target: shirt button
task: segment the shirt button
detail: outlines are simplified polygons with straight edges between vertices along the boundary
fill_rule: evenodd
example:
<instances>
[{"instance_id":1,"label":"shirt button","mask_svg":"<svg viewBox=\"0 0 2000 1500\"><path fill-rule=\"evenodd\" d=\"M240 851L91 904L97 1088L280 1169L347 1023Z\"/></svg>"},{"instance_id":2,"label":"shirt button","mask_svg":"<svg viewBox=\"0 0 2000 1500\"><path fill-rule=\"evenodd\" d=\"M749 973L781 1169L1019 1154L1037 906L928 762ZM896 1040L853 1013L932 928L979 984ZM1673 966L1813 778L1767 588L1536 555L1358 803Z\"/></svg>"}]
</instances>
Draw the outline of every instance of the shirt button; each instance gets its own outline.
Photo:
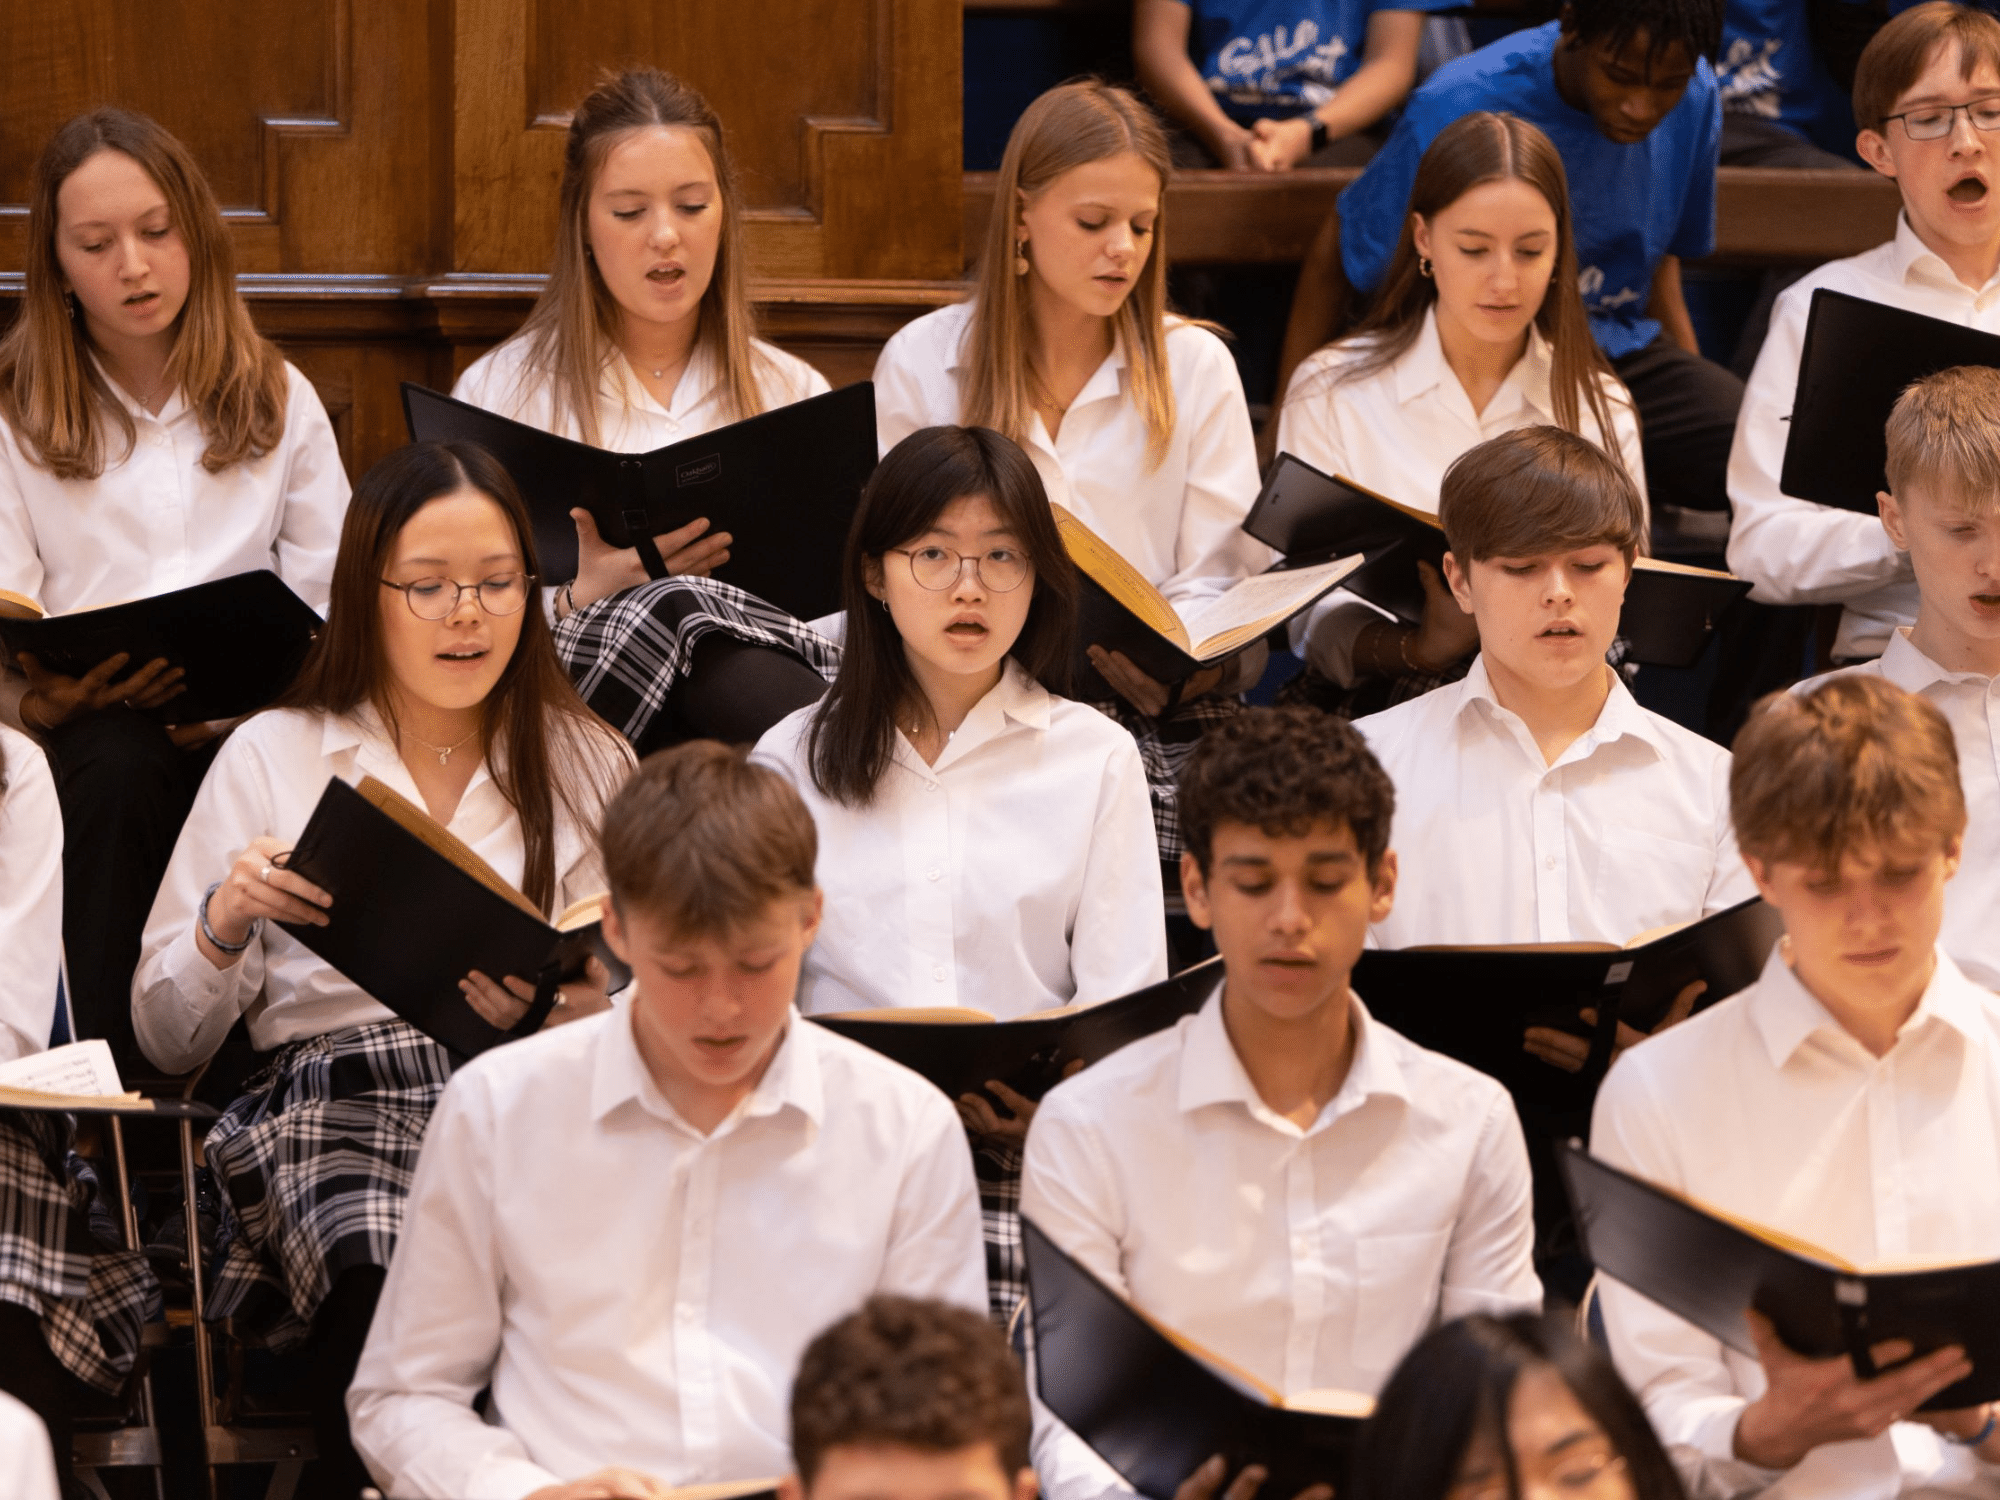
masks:
<instances>
[{"instance_id":1,"label":"shirt button","mask_svg":"<svg viewBox=\"0 0 2000 1500\"><path fill-rule=\"evenodd\" d=\"M931 970L933 980L937 982L943 982L947 977L947 970L945 966L941 965L937 965Z\"/></svg>"},{"instance_id":2,"label":"shirt button","mask_svg":"<svg viewBox=\"0 0 2000 1500\"><path fill-rule=\"evenodd\" d=\"M942 871L938 868L934 867L926 871L926 879L932 882L938 881L941 877Z\"/></svg>"},{"instance_id":3,"label":"shirt button","mask_svg":"<svg viewBox=\"0 0 2000 1500\"><path fill-rule=\"evenodd\" d=\"M1555 856L1551 855L1545 858L1545 867L1550 870L1554 870L1557 866L1558 861Z\"/></svg>"}]
</instances>

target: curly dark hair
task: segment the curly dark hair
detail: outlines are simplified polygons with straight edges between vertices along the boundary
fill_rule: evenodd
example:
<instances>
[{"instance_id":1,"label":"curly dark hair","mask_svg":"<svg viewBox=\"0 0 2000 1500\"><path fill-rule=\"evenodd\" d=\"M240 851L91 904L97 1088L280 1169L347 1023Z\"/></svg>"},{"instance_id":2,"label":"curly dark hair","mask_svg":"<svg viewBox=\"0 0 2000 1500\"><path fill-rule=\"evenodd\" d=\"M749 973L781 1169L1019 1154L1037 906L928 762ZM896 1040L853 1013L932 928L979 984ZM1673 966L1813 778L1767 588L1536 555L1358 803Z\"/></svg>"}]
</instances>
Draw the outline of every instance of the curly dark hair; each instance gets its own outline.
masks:
<instances>
[{"instance_id":1,"label":"curly dark hair","mask_svg":"<svg viewBox=\"0 0 2000 1500\"><path fill-rule=\"evenodd\" d=\"M1205 875L1209 871L1214 830L1227 821L1255 826L1271 837L1301 836L1320 823L1348 826L1372 876L1387 849L1394 809L1394 784L1350 723L1303 706L1249 709L1210 729L1196 746L1178 778L1178 805L1185 846Z\"/></svg>"},{"instance_id":2,"label":"curly dark hair","mask_svg":"<svg viewBox=\"0 0 2000 1500\"><path fill-rule=\"evenodd\" d=\"M984 1314L934 1300L877 1294L856 1312L825 1329L805 1349L793 1388L790 1409L794 1464L802 1481L809 1487L830 1449L849 1444L890 1444L931 1452L945 1452L990 1441L1009 1481L1029 1465L1030 1409L1021 1369L1005 1337Z\"/></svg>"},{"instance_id":3,"label":"curly dark hair","mask_svg":"<svg viewBox=\"0 0 2000 1500\"><path fill-rule=\"evenodd\" d=\"M1713 58L1720 47L1725 0L1567 0L1562 13L1563 28L1585 44L1604 40L1614 53L1624 47L1633 36L1643 33L1647 38L1649 59L1656 59L1675 41L1685 47L1690 63L1699 58Z\"/></svg>"}]
</instances>

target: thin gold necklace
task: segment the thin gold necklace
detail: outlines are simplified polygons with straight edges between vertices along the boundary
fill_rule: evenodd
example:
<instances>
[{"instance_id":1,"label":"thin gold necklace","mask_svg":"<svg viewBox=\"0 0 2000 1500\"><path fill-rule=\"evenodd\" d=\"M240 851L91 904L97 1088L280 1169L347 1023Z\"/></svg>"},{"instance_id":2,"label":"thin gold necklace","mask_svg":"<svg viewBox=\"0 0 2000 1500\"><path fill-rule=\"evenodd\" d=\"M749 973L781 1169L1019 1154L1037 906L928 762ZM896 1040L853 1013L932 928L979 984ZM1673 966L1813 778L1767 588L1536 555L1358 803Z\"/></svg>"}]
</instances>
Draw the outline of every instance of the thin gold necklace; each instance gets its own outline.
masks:
<instances>
[{"instance_id":1,"label":"thin gold necklace","mask_svg":"<svg viewBox=\"0 0 2000 1500\"><path fill-rule=\"evenodd\" d=\"M440 766L446 766L450 755L479 735L480 730L476 729L459 741L449 746L439 746L431 743L409 731L403 731L407 736L420 746L436 754Z\"/></svg>"}]
</instances>

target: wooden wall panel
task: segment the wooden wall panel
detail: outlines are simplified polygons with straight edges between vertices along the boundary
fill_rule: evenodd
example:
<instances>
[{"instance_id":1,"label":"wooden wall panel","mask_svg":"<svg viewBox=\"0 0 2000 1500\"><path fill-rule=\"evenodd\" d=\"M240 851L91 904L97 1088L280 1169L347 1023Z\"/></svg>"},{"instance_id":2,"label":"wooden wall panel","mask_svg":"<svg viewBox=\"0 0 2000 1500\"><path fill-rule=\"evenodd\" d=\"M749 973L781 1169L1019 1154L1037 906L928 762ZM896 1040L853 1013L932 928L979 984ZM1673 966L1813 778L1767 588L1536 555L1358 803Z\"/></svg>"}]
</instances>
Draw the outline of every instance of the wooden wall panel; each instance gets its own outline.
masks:
<instances>
[{"instance_id":1,"label":"wooden wall panel","mask_svg":"<svg viewBox=\"0 0 2000 1500\"><path fill-rule=\"evenodd\" d=\"M51 133L66 117L103 103L149 113L188 144L224 206L245 272L411 274L431 261L430 20L426 4L395 0L291 0L277 7L240 0L61 0L57 3L0 5L0 267L20 266L31 166Z\"/></svg>"},{"instance_id":2,"label":"wooden wall panel","mask_svg":"<svg viewBox=\"0 0 2000 1500\"><path fill-rule=\"evenodd\" d=\"M958 196L961 102L959 10L945 0L748 0L694 4L639 0L450 0L453 29L451 272L491 273L541 269L547 260L567 112L600 67L642 60L668 67L701 88L729 128L750 201L749 262L753 273L772 277L929 278L954 275L960 264Z\"/></svg>"}]
</instances>

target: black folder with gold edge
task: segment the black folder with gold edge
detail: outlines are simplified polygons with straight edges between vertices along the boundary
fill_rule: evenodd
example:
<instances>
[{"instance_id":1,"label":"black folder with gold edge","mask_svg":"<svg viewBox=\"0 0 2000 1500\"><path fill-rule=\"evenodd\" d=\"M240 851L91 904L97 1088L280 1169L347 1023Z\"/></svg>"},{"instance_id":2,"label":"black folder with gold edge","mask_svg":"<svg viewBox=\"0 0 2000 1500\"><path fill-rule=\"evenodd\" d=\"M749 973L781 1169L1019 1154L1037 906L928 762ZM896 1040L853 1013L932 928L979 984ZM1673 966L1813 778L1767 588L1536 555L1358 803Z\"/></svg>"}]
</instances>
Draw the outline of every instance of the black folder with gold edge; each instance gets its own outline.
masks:
<instances>
[{"instance_id":1,"label":"black folder with gold edge","mask_svg":"<svg viewBox=\"0 0 2000 1500\"><path fill-rule=\"evenodd\" d=\"M629 971L608 950L600 933L601 897L576 903L551 923L474 852L415 805L372 777L355 786L332 777L284 865L331 895L327 926L283 923L284 930L382 1004L452 1051L466 1058L539 1028L555 1000L556 986L579 976L593 954L608 966L613 990L629 981ZM494 1028L467 1002L457 983L475 969L497 982L511 975L537 984L536 1003L511 1032Z\"/></svg>"},{"instance_id":2,"label":"black folder with gold edge","mask_svg":"<svg viewBox=\"0 0 2000 1500\"><path fill-rule=\"evenodd\" d=\"M1270 570L1238 580L1218 596L1178 609L1123 556L1066 508L1052 503L1059 533L1081 576L1076 672L1086 684L1096 676L1083 651L1089 644L1125 654L1133 664L1160 683L1174 685L1241 652L1339 586L1363 562L1360 556L1321 559L1309 567Z\"/></svg>"},{"instance_id":3,"label":"black folder with gold edge","mask_svg":"<svg viewBox=\"0 0 2000 1500\"><path fill-rule=\"evenodd\" d=\"M1868 1350L1887 1340L1908 1339L1917 1356L1952 1345L1963 1345L1973 1365L1972 1375L1929 1398L1921 1410L1952 1410L2000 1399L2000 1261L1856 1266L1806 1241L1714 1209L1598 1160L1572 1140L1559 1157L1586 1251L1596 1267L1748 1357L1757 1357L1744 1313L1751 1307L1770 1319L1786 1347L1812 1358L1848 1355L1863 1378L1877 1373Z\"/></svg>"},{"instance_id":4,"label":"black folder with gold edge","mask_svg":"<svg viewBox=\"0 0 2000 1500\"><path fill-rule=\"evenodd\" d=\"M853 513L878 457L873 385L866 381L775 409L648 453L617 453L545 432L406 381L402 387L406 422L413 441L467 441L485 448L509 471L531 511L542 577L551 584L575 576L578 548L571 508L587 507L608 544L637 548L653 577L663 576L654 537L705 516L712 532L731 533L730 560L712 574L804 620L820 617L842 608L839 566Z\"/></svg>"},{"instance_id":5,"label":"black folder with gold edge","mask_svg":"<svg viewBox=\"0 0 2000 1500\"><path fill-rule=\"evenodd\" d=\"M1199 1009L1223 978L1219 959L1210 959L1168 979L1125 996L1084 1007L1065 1006L1002 1022L971 1008L883 1009L814 1017L818 1023L920 1073L953 1098L980 1090L990 1080L997 1080L1035 1101L1076 1067L1093 1064L1132 1041L1168 1027Z\"/></svg>"},{"instance_id":6,"label":"black folder with gold edge","mask_svg":"<svg viewBox=\"0 0 2000 1500\"><path fill-rule=\"evenodd\" d=\"M1374 1407L1371 1397L1348 1391L1315 1391L1286 1396L1144 1315L1056 1245L1031 1219L1022 1218L1036 1387L1044 1405L1144 1496L1172 1496L1187 1477L1214 1455L1223 1455L1231 1477L1251 1463L1269 1470L1259 1493L1290 1498L1313 1484L1340 1484L1356 1432Z\"/></svg>"},{"instance_id":7,"label":"black folder with gold edge","mask_svg":"<svg viewBox=\"0 0 2000 1500\"><path fill-rule=\"evenodd\" d=\"M1279 454L1243 529L1285 557L1287 567L1337 554L1360 552L1366 560L1340 586L1412 627L1421 621L1425 596L1415 563L1425 560L1441 572L1446 538L1436 517L1377 494L1345 478L1327 475L1289 453ZM1641 556L1636 559L1618 626L1631 660L1652 666L1687 667L1697 662L1720 616L1752 587L1731 574Z\"/></svg>"},{"instance_id":8,"label":"black folder with gold edge","mask_svg":"<svg viewBox=\"0 0 2000 1500\"><path fill-rule=\"evenodd\" d=\"M1611 1060L1618 1022L1649 1032L1665 1018L1682 988L1699 979L1708 985L1694 1006L1701 1009L1755 982L1783 929L1775 909L1756 898L1658 935L1644 935L1626 948L1592 943L1364 950L1351 981L1374 1017L1418 1044L1465 1062L1504 1083L1525 1109L1586 1115ZM1523 1050L1523 1035L1530 1027L1546 1027L1591 1040L1590 1058L1581 1071L1572 1074ZM1594 1024L1581 1018L1585 1007L1597 1012Z\"/></svg>"},{"instance_id":9,"label":"black folder with gold edge","mask_svg":"<svg viewBox=\"0 0 2000 1500\"><path fill-rule=\"evenodd\" d=\"M2000 336L1869 299L1821 288L1813 292L1780 477L1783 494L1871 516L1878 512L1877 492L1887 488L1885 426L1893 406L1908 384L1941 370L1961 366L2000 366Z\"/></svg>"},{"instance_id":10,"label":"black folder with gold edge","mask_svg":"<svg viewBox=\"0 0 2000 1500\"><path fill-rule=\"evenodd\" d=\"M303 662L322 619L270 570L256 570L139 600L46 616L35 601L0 589L0 639L10 660L22 652L32 653L45 669L79 678L119 651L131 657L121 676L159 658L183 669L183 690L149 713L166 724L235 718L266 706L289 686Z\"/></svg>"}]
</instances>

